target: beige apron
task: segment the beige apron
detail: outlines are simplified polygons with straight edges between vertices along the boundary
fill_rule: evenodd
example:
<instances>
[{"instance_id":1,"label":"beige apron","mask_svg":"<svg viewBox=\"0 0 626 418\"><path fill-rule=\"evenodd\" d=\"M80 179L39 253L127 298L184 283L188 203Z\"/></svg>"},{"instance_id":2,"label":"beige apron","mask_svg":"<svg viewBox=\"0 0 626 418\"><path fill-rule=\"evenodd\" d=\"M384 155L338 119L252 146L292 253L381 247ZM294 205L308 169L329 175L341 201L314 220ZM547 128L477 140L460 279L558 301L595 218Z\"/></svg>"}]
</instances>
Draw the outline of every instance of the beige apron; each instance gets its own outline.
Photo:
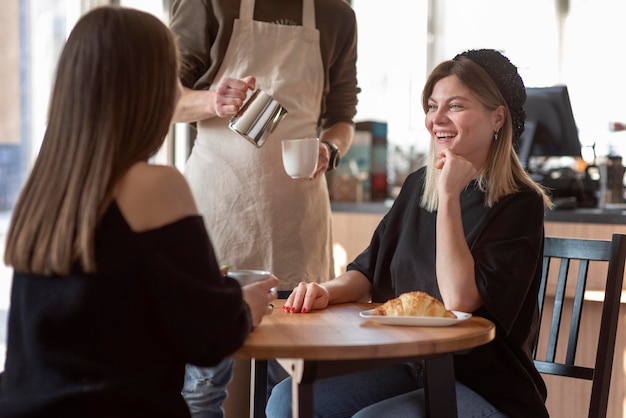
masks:
<instances>
[{"instance_id":1,"label":"beige apron","mask_svg":"<svg viewBox=\"0 0 626 418\"><path fill-rule=\"evenodd\" d=\"M214 85L224 77L242 78L251 75L256 77L256 87L270 94L289 112L260 149L228 129L228 118L211 118L198 123L198 136L185 170L220 263L226 263L238 268L271 270L281 281L280 289L288 290L302 280L319 282L333 277L333 266L329 200L325 176L312 180L293 180L284 172L281 153L281 140L316 136L323 85L323 68L319 44L319 33L315 26L314 0L303 0L303 26L287 26L253 20L254 0L241 0L239 19L235 20L231 39L221 67L216 76Z\"/></svg>"}]
</instances>

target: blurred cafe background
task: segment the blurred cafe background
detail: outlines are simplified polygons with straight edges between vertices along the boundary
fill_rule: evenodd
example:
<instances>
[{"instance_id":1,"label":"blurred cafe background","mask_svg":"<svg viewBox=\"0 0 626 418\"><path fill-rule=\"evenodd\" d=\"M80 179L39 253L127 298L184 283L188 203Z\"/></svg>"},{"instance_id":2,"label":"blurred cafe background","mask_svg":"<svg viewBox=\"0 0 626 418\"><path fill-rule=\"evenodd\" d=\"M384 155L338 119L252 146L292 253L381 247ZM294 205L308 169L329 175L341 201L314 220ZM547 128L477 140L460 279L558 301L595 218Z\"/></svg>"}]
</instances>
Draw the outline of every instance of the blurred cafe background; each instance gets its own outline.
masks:
<instances>
[{"instance_id":1,"label":"blurred cafe background","mask_svg":"<svg viewBox=\"0 0 626 418\"><path fill-rule=\"evenodd\" d=\"M517 65L527 87L539 90L539 106L548 106L555 117L548 121L531 118L524 150L528 171L554 190L557 211L616 210L615 216L623 216L624 194L624 169L622 157L626 152L626 52L623 29L626 18L625 0L389 0L351 0L359 24L358 79L360 88L355 142L336 170L327 174L335 218L337 272L367 243L371 232L395 197L407 174L421 166L429 141L421 105L421 90L427 74L436 64L470 48L492 48L500 50ZM2 255L8 220L19 190L38 151L46 123L48 99L58 54L77 19L86 11L102 4L117 4L146 10L168 22L170 0L3 0L0 21L0 251ZM175 124L155 161L183 168L193 140L193 132L187 124ZM0 262L0 371L3 367L11 271ZM617 351L614 373L620 381L611 388L611 412L622 417L626 408L624 381L624 351ZM569 218L559 225L562 236L579 227L577 218ZM363 214L371 215L356 226L349 224Z\"/></svg>"}]
</instances>

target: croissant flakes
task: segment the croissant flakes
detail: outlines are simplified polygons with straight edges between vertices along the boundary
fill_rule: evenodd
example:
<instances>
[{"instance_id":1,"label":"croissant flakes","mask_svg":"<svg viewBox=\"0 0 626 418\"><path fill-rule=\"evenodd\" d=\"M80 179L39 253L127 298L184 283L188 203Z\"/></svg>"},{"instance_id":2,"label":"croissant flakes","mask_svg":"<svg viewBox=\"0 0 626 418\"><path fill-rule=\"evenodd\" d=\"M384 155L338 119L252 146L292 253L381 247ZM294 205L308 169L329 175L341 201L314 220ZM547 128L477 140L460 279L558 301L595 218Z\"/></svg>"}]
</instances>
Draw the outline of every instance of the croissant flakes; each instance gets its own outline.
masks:
<instances>
[{"instance_id":1,"label":"croissant flakes","mask_svg":"<svg viewBox=\"0 0 626 418\"><path fill-rule=\"evenodd\" d=\"M451 318L457 318L452 312L446 309L442 302L426 293L417 291L402 294L398 297L390 300L374 309L372 315L396 316L425 316Z\"/></svg>"}]
</instances>

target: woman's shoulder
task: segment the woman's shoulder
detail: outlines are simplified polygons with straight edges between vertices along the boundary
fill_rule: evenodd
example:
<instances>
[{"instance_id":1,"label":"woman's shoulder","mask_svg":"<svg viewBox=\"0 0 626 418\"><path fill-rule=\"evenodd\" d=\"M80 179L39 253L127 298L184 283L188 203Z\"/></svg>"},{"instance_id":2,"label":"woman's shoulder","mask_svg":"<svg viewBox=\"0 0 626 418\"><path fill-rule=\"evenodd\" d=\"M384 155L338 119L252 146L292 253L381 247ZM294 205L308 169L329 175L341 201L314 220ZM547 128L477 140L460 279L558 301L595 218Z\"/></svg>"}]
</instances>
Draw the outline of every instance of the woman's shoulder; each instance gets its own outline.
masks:
<instances>
[{"instance_id":1,"label":"woman's shoulder","mask_svg":"<svg viewBox=\"0 0 626 418\"><path fill-rule=\"evenodd\" d=\"M189 216L198 215L198 211L188 183L180 171L174 167L150 164L141 162L133 165L120 179L115 187L114 198L125 219L133 231L140 232L160 227Z\"/></svg>"},{"instance_id":2,"label":"woman's shoulder","mask_svg":"<svg viewBox=\"0 0 626 418\"><path fill-rule=\"evenodd\" d=\"M343 17L354 17L355 15L354 9L349 2L342 0L315 0L315 7L316 11L329 16L333 16L333 14L339 14Z\"/></svg>"},{"instance_id":3,"label":"woman's shoulder","mask_svg":"<svg viewBox=\"0 0 626 418\"><path fill-rule=\"evenodd\" d=\"M536 216L537 219L543 219L546 210L544 198L542 194L540 194L538 190L533 188L526 184L522 183L518 185L518 190L503 197L493 207L508 208L507 210L511 210L519 212L526 220Z\"/></svg>"},{"instance_id":4,"label":"woman's shoulder","mask_svg":"<svg viewBox=\"0 0 626 418\"><path fill-rule=\"evenodd\" d=\"M527 199L531 201L536 201L538 204L543 205L544 201L543 195L539 192L543 189L539 188L533 187L529 184L522 182L518 182L518 188L517 192L512 195L517 198Z\"/></svg>"},{"instance_id":5,"label":"woman's shoulder","mask_svg":"<svg viewBox=\"0 0 626 418\"><path fill-rule=\"evenodd\" d=\"M349 2L342 0L315 0L316 27L322 32L321 35L332 33L333 39L340 39L346 36L354 34L357 24L355 12Z\"/></svg>"},{"instance_id":6,"label":"woman's shoulder","mask_svg":"<svg viewBox=\"0 0 626 418\"><path fill-rule=\"evenodd\" d=\"M423 192L425 173L425 167L421 167L415 171L408 174L403 182L398 196L394 199L394 203L392 207L392 211L394 215L401 213L406 210L412 211L419 210L419 208Z\"/></svg>"},{"instance_id":7,"label":"woman's shoulder","mask_svg":"<svg viewBox=\"0 0 626 418\"><path fill-rule=\"evenodd\" d=\"M406 184L411 184L412 186L418 184L423 184L425 180L426 174L426 166L422 166L417 169L409 174L404 182Z\"/></svg>"}]
</instances>

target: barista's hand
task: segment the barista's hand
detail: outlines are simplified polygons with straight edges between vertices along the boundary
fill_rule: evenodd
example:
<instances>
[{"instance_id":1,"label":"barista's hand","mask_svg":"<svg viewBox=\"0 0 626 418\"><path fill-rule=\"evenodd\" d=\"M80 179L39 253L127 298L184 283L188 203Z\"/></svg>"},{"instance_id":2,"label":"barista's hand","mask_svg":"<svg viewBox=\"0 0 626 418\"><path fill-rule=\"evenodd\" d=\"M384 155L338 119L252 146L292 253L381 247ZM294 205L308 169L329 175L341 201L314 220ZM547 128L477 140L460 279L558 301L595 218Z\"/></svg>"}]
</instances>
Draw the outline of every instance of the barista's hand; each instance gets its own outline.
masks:
<instances>
[{"instance_id":1,"label":"barista's hand","mask_svg":"<svg viewBox=\"0 0 626 418\"><path fill-rule=\"evenodd\" d=\"M249 306L252 315L253 327L258 326L264 316L272 313L273 307L272 302L277 299L277 293L275 289L278 285L280 281L273 275L269 278L264 280L251 283L242 287L243 298Z\"/></svg>"},{"instance_id":2,"label":"barista's hand","mask_svg":"<svg viewBox=\"0 0 626 418\"><path fill-rule=\"evenodd\" d=\"M255 90L256 80L254 76L249 76L242 79L230 78L225 78L220 81L216 89L215 102L215 114L219 117L226 117L231 116L237 113L246 98L248 90Z\"/></svg>"},{"instance_id":3,"label":"barista's hand","mask_svg":"<svg viewBox=\"0 0 626 418\"><path fill-rule=\"evenodd\" d=\"M320 141L319 146L319 152L318 161L315 172L307 179L312 180L317 178L324 174L327 170L330 158L330 152L329 147Z\"/></svg>"},{"instance_id":4,"label":"barista's hand","mask_svg":"<svg viewBox=\"0 0 626 418\"><path fill-rule=\"evenodd\" d=\"M434 167L441 170L437 185L437 188L439 196L451 195L457 197L471 180L475 178L477 174L477 170L472 163L449 149L444 149L438 156Z\"/></svg>"}]
</instances>

